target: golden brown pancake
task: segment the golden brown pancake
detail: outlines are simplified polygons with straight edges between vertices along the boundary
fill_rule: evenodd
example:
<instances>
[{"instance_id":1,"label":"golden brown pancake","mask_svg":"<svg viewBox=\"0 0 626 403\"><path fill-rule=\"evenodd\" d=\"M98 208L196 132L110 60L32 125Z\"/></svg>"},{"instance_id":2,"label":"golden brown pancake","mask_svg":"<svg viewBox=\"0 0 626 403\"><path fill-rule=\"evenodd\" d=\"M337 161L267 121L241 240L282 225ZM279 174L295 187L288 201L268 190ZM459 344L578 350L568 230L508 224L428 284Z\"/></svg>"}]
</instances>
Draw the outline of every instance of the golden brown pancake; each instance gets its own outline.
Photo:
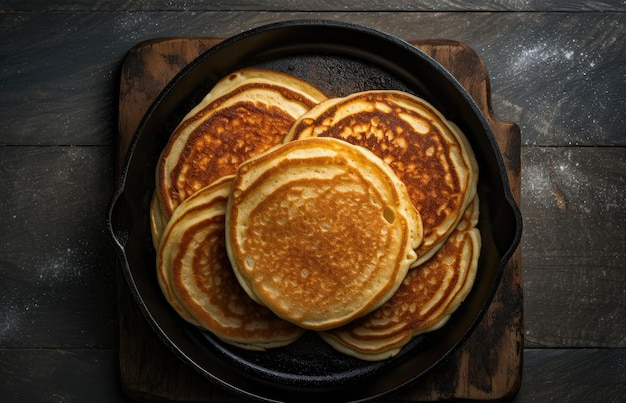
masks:
<instances>
[{"instance_id":1,"label":"golden brown pancake","mask_svg":"<svg viewBox=\"0 0 626 403\"><path fill-rule=\"evenodd\" d=\"M254 302L240 286L233 273L226 253L224 233L225 210L232 183L232 176L227 176L200 190L180 204L164 230L157 256L157 262L159 282L166 298L179 314L192 323L211 332L224 341L249 349L262 349L286 345L297 339L302 334L303 330L279 318L268 309Z\"/></svg>"},{"instance_id":2,"label":"golden brown pancake","mask_svg":"<svg viewBox=\"0 0 626 403\"><path fill-rule=\"evenodd\" d=\"M266 306L282 318L307 329L321 330L340 326L375 309L392 296L416 257L414 250L419 244L422 234L419 216L408 198L405 186L385 163L366 149L333 138L312 138L283 144L245 162L238 169L229 201L226 222L227 250L235 273L241 285L253 299Z\"/></svg>"},{"instance_id":3,"label":"golden brown pancake","mask_svg":"<svg viewBox=\"0 0 626 403\"><path fill-rule=\"evenodd\" d=\"M279 85L290 91L300 92L306 97L318 102L324 100L328 97L317 88L306 81L291 75L277 71L264 69L250 68L246 68L234 72L226 76L215 84L210 91L200 103L191 110L183 120L197 116L203 109L216 99L228 94L237 88L243 85L268 86L274 86Z\"/></svg>"},{"instance_id":4,"label":"golden brown pancake","mask_svg":"<svg viewBox=\"0 0 626 403\"><path fill-rule=\"evenodd\" d=\"M177 206L196 191L224 176L234 174L239 164L253 156L283 142L285 135L298 117L315 105L326 98L318 89L304 81L287 74L269 70L245 69L233 73L220 80L200 103L190 111L175 130L161 155L156 172L156 186L151 208L151 220L153 236L156 245L163 227Z\"/></svg>"},{"instance_id":5,"label":"golden brown pancake","mask_svg":"<svg viewBox=\"0 0 626 403\"><path fill-rule=\"evenodd\" d=\"M476 192L478 169L473 152L467 141L456 125L446 120L440 112L421 98L399 91L367 91L325 101L298 118L285 141L314 137L330 137L339 138L369 149L391 166L394 171L406 185L411 199L421 216L424 228L424 240L417 251L418 258L412 267L420 265L436 252L456 226L463 212Z\"/></svg>"},{"instance_id":6,"label":"golden brown pancake","mask_svg":"<svg viewBox=\"0 0 626 403\"><path fill-rule=\"evenodd\" d=\"M471 290L477 269L481 245L480 233L476 225L479 216L477 196L467 209L456 229L433 257L419 267L409 271L402 284L391 299L375 311L340 328L321 333L322 338L339 351L361 359L374 361L386 359L395 355L416 335L435 330L443 326Z\"/></svg>"}]
</instances>

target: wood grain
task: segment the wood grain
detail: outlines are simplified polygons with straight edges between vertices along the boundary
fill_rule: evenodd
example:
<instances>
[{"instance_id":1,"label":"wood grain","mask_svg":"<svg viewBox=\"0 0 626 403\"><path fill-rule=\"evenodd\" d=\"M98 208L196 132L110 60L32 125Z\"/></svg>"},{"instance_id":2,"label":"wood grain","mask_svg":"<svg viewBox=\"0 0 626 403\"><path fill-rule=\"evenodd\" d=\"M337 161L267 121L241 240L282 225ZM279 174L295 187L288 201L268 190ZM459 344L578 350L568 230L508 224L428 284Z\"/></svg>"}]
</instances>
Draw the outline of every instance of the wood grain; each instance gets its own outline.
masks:
<instances>
[{"instance_id":1,"label":"wood grain","mask_svg":"<svg viewBox=\"0 0 626 403\"><path fill-rule=\"evenodd\" d=\"M523 152L523 166L522 207L525 214L525 236L523 242L524 253L525 313L528 325L526 335L528 346L560 347L564 346L583 347L626 347L626 272L624 264L626 260L626 205L623 200L626 187L626 147L599 148L545 148L535 147Z\"/></svg>"},{"instance_id":2,"label":"wood grain","mask_svg":"<svg viewBox=\"0 0 626 403\"><path fill-rule=\"evenodd\" d=\"M525 352L524 356L525 368L523 384L516 401L533 402L544 402L555 400L566 402L586 402L597 401L617 403L623 402L626 395L626 349L530 349Z\"/></svg>"},{"instance_id":3,"label":"wood grain","mask_svg":"<svg viewBox=\"0 0 626 403\"><path fill-rule=\"evenodd\" d=\"M20 350L0 350L0 389L3 394L3 402L11 403L26 402L115 402L120 403L155 400L154 396L148 395L140 399L131 399L123 393L118 378L118 351L114 349L34 349ZM626 395L626 381L623 374L626 363L626 349L527 349L524 353L524 373L521 389L512 402L547 402L557 397L560 402L594 402L600 400L609 403L620 403ZM214 400L224 402L238 401L217 391ZM201 401L201 396L188 396L187 402ZM396 402L410 402L399 397Z\"/></svg>"},{"instance_id":4,"label":"wood grain","mask_svg":"<svg viewBox=\"0 0 626 403\"><path fill-rule=\"evenodd\" d=\"M519 250L508 265L493 302L485 317L470 339L443 366L403 394L402 398L412 401L430 401L455 398L474 400L491 400L511 397L516 393L521 381L521 359L523 345L521 271ZM128 294L128 290L120 279L120 360L122 383L128 395L145 398L149 396L175 400L184 400L200 398L213 399L220 390L199 377L170 355L158 341L150 340L156 336L146 326ZM124 157L130 139L144 112L170 78L188 61L219 40L211 38L175 38L147 42L133 49L126 58L123 66L119 110L120 124L119 156ZM458 42L430 40L414 42L423 50L434 57L463 84L485 112L503 148L515 197L519 202L520 148L519 130L515 124L499 121L491 116L488 75L480 59L472 49Z\"/></svg>"},{"instance_id":5,"label":"wood grain","mask_svg":"<svg viewBox=\"0 0 626 403\"><path fill-rule=\"evenodd\" d=\"M79 402L106 403L111 402L122 403L131 402L130 398L123 394L117 375L117 349L48 349L0 350L0 388L3 402L36 402L40 403Z\"/></svg>"},{"instance_id":6,"label":"wood grain","mask_svg":"<svg viewBox=\"0 0 626 403\"><path fill-rule=\"evenodd\" d=\"M454 39L469 44L482 58L490 75L492 87L494 115L501 119L517 121L522 130L522 144L547 146L602 145L626 146L622 128L626 126L623 95L626 91L626 40L626 13L509 13L353 12L273 12L243 11L119 12L102 13L63 12L47 13L0 13L0 32L11 37L11 41L0 41L4 69L0 69L0 118L4 129L0 134L0 144L29 145L114 145L115 103L117 99L119 68L126 52L140 42L160 37L183 36L230 36L259 25L296 18L329 18L364 24L404 38Z\"/></svg>"},{"instance_id":7,"label":"wood grain","mask_svg":"<svg viewBox=\"0 0 626 403\"><path fill-rule=\"evenodd\" d=\"M624 11L623 1L615 0L600 1L596 0L577 1L539 0L507 0L495 2L478 2L466 0L416 0L408 2L404 0L368 0L356 2L348 0L331 0L317 1L313 3L309 0L284 0L278 1L266 0L229 2L225 0L208 2L200 0L188 0L184 2L174 2L166 0L144 0L140 1L122 0L93 1L86 4L70 0L33 0L26 3L20 0L3 0L0 4L0 9L15 11L38 11L45 10L100 11L123 10L135 11L139 10L174 11L205 10L276 11L308 11L313 9L319 11L343 11L347 10L358 11L552 11Z\"/></svg>"},{"instance_id":8,"label":"wood grain","mask_svg":"<svg viewBox=\"0 0 626 403\"><path fill-rule=\"evenodd\" d=\"M112 348L116 346L117 321L114 274L111 268L114 263L104 222L105 212L113 190L114 172L112 164L114 153L112 147L58 147L0 146L0 229L0 338L0 348L82 348L88 346L96 348Z\"/></svg>"},{"instance_id":9,"label":"wood grain","mask_svg":"<svg viewBox=\"0 0 626 403\"><path fill-rule=\"evenodd\" d=\"M0 393L2 402L125 402L119 380L117 310L112 269L115 259L102 225L112 191L120 66L127 51L144 40L175 36L229 36L261 24L296 18L330 18L365 24L405 38L439 38L463 41L476 50L485 64L491 80L494 116L519 122L522 140L522 210L525 221L523 267L525 352L522 386L513 402L584 401L621 402L626 394L624 296L625 282L623 189L624 185L626 62L626 5L621 0L549 1L391 0L336 0L185 1L155 0L0 0L0 188L0 364ZM171 387L171 381L155 371L146 371L139 383L152 382L156 394ZM185 387L191 400L202 398L201 380L190 375ZM148 338L145 351L160 353ZM440 390L452 378L441 377ZM214 397L227 401L220 389Z\"/></svg>"}]
</instances>

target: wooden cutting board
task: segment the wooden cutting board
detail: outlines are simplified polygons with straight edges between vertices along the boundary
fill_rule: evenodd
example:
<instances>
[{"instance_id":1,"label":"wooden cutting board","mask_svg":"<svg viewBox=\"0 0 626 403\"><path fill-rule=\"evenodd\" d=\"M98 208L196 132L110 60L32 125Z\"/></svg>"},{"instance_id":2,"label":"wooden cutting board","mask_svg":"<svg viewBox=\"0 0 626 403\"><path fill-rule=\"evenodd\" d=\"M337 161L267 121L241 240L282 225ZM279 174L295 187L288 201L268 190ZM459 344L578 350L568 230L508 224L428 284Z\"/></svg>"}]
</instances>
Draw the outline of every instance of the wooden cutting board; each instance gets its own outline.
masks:
<instances>
[{"instance_id":1,"label":"wooden cutting board","mask_svg":"<svg viewBox=\"0 0 626 403\"><path fill-rule=\"evenodd\" d=\"M521 382L523 343L523 322L521 268L521 254L519 248L508 264L494 298L485 316L467 341L442 365L393 400L414 402L458 399L482 401L509 399L517 393ZM160 341L143 316L118 269L120 380L125 393L133 399L145 401L212 401L231 402L244 400L215 386L181 361ZM119 135L117 139L117 163L118 173L124 160L130 141L147 109L167 83L187 64L204 51L219 42L220 38L164 38L141 43L130 51L124 59L121 71L119 106ZM418 40L410 42L437 60L464 86L484 113L495 135L505 161L512 190L519 205L520 191L520 133L516 123L498 121L493 115L491 107L489 79L485 66L476 53L466 45L455 41L437 40Z\"/></svg>"}]
</instances>

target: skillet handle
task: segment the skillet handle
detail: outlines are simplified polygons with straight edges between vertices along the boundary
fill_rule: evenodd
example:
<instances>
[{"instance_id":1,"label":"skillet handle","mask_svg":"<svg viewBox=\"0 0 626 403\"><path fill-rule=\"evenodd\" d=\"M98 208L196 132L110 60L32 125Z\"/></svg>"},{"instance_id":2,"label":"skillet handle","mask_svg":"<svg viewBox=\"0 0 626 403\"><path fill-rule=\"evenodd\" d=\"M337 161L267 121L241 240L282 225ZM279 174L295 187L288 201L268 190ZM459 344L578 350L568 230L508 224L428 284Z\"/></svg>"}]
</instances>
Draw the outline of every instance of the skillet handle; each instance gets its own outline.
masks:
<instances>
[{"instance_id":1,"label":"skillet handle","mask_svg":"<svg viewBox=\"0 0 626 403\"><path fill-rule=\"evenodd\" d=\"M113 243L116 248L118 253L124 255L126 246L129 239L133 224L132 216L130 207L122 191L114 196L109 209L109 214L107 218L107 224Z\"/></svg>"}]
</instances>

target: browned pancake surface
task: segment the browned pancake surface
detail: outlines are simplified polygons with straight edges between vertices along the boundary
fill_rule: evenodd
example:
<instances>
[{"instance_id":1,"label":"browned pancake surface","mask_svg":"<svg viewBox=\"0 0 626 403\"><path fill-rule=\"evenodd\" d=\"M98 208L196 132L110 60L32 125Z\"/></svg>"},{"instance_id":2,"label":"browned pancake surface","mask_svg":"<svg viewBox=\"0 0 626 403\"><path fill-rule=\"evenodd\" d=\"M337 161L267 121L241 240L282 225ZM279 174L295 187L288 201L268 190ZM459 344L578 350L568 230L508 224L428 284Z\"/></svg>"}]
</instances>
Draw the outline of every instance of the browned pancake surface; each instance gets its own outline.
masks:
<instances>
[{"instance_id":1,"label":"browned pancake surface","mask_svg":"<svg viewBox=\"0 0 626 403\"><path fill-rule=\"evenodd\" d=\"M199 125L188 138L186 150L170 174L172 181L171 195L178 200L183 200L200 188L223 176L234 174L239 164L256 154L262 152L283 141L285 133L289 130L295 119L277 107L249 102L242 101L225 109L218 110ZM212 106L218 109L218 104Z\"/></svg>"},{"instance_id":2,"label":"browned pancake surface","mask_svg":"<svg viewBox=\"0 0 626 403\"><path fill-rule=\"evenodd\" d=\"M254 302L240 286L232 271L225 249L224 226L225 212L231 181L226 177L206 188L202 189L180 205L166 228L159 250L158 260L159 274L162 278L162 286L169 301L183 317L192 317L191 322L213 333L218 337L226 341L246 348L261 349L284 345L293 341L302 334L303 330L279 318L268 309Z\"/></svg>"},{"instance_id":3,"label":"browned pancake surface","mask_svg":"<svg viewBox=\"0 0 626 403\"><path fill-rule=\"evenodd\" d=\"M153 236L157 241L160 231L178 205L195 192L224 176L234 174L240 164L255 155L283 142L285 136L297 118L326 97L315 87L295 77L280 72L252 69L246 69L231 74L219 81L202 102L187 115L175 130L163 151L157 166L155 197L151 211Z\"/></svg>"},{"instance_id":4,"label":"browned pancake surface","mask_svg":"<svg viewBox=\"0 0 626 403\"><path fill-rule=\"evenodd\" d=\"M436 250L454 228L465 208L475 193L477 167L472 153L465 142L458 138L461 134L434 108L423 100L408 94L396 91L368 91L341 98L324 101L300 118L289 133L288 140L301 138L326 136L342 139L369 149L388 163L405 184L413 203L420 213L424 227L424 241L418 251L419 258L415 265L422 263Z\"/></svg>"},{"instance_id":5,"label":"browned pancake surface","mask_svg":"<svg viewBox=\"0 0 626 403\"><path fill-rule=\"evenodd\" d=\"M421 230L417 234L413 228L421 227L417 213L410 203L406 190L390 168L371 152L343 141L328 138L303 140L288 143L243 164L237 172L229 205L227 232L228 247L235 272L248 293L282 317L306 328L318 330L338 326L374 309L391 296L415 258L414 247L421 239Z\"/></svg>"},{"instance_id":6,"label":"browned pancake surface","mask_svg":"<svg viewBox=\"0 0 626 403\"><path fill-rule=\"evenodd\" d=\"M420 266L410 271L392 298L375 311L338 329L330 330L322 334L323 338L340 351L367 360L379 360L388 358L398 353L400 349L416 335L437 329L445 324L451 315L468 294L473 284L480 251L480 234L475 226L478 216L478 204L476 200L468 208L457 228L433 257Z\"/></svg>"},{"instance_id":7,"label":"browned pancake surface","mask_svg":"<svg viewBox=\"0 0 626 403\"><path fill-rule=\"evenodd\" d=\"M285 135L298 117L286 112L278 105L266 104L262 99L254 100L243 99L231 104L226 103L244 91L257 90L279 93L288 102L302 103L308 108L313 107L316 103L296 92L291 91L280 86L264 83L241 84L237 89L210 103L207 107L182 123L176 131L183 132L193 123L201 120L185 140L185 148L174 168L162 174L169 174L172 182L168 191L174 206L202 187L223 176L234 174L239 164L253 156L283 142ZM166 156L174 146L176 138L163 150Z\"/></svg>"}]
</instances>

